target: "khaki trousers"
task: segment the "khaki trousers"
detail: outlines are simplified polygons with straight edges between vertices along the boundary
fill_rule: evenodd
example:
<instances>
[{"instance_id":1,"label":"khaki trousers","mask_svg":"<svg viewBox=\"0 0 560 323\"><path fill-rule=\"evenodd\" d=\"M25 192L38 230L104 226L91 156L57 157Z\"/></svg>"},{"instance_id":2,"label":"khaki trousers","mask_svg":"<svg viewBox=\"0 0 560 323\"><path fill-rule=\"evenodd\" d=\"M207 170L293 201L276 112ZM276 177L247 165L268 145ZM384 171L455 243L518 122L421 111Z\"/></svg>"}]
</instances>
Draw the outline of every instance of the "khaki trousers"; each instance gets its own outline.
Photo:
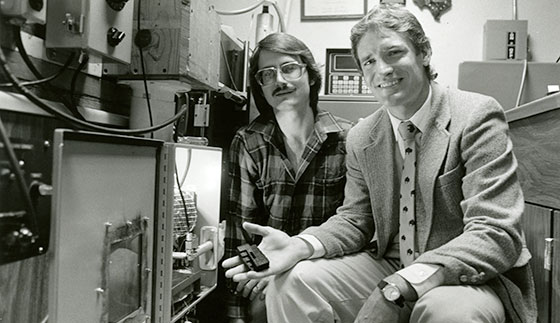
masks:
<instances>
[{"instance_id":1,"label":"khaki trousers","mask_svg":"<svg viewBox=\"0 0 560 323\"><path fill-rule=\"evenodd\" d=\"M308 322L351 323L380 280L396 272L400 262L396 259L375 260L366 251L334 259L317 259L302 261L289 271L277 276L268 284L266 296L266 310L268 323L304 323ZM502 323L506 321L503 305L495 293L487 285L473 286L443 286L435 288L424 295L415 303L410 305L410 323L438 323L473 322Z\"/></svg>"}]
</instances>

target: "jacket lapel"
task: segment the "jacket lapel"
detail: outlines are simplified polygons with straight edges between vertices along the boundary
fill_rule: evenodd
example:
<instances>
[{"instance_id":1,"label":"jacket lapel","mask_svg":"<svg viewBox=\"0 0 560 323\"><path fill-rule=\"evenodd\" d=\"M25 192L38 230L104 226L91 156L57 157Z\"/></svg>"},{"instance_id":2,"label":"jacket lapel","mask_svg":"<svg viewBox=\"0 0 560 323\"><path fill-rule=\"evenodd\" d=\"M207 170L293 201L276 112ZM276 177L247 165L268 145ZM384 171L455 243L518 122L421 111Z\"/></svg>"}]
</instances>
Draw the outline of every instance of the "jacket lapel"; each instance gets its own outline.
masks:
<instances>
[{"instance_id":1,"label":"jacket lapel","mask_svg":"<svg viewBox=\"0 0 560 323\"><path fill-rule=\"evenodd\" d=\"M386 110L380 112L380 117L374 120L370 134L371 143L364 147L363 163L366 176L365 180L368 184L372 198L372 208L376 229L379 252L384 253L391 238L391 232L398 232L399 221L398 217L391 216L387 218L387 215L393 215L398 205L398 199L394 197L395 189L395 185L398 175L395 171L395 164L394 159L395 153L395 142L389 117ZM397 204L395 207L395 200Z\"/></svg>"},{"instance_id":2,"label":"jacket lapel","mask_svg":"<svg viewBox=\"0 0 560 323\"><path fill-rule=\"evenodd\" d=\"M433 94L426 132L422 136L420 151L417 163L417 173L418 187L422 188L421 193L425 209L425 217L418 218L417 233L419 251L424 252L426 247L430 232L434 215L433 204L435 182L439 174L443 162L447 153L449 142L449 134L447 127L450 121L450 111L445 88L435 83L432 83Z\"/></svg>"}]
</instances>

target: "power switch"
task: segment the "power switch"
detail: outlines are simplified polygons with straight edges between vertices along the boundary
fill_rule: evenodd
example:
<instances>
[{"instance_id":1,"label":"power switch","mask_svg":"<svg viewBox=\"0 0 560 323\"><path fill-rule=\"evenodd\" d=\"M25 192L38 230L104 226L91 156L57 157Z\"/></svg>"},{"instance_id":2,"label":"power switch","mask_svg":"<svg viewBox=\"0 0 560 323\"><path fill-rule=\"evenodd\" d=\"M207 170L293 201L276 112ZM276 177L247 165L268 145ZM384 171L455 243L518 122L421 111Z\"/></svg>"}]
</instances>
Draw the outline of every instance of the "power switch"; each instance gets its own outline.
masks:
<instances>
[{"instance_id":1,"label":"power switch","mask_svg":"<svg viewBox=\"0 0 560 323\"><path fill-rule=\"evenodd\" d=\"M118 45L124 38L125 37L125 33L121 31L114 27L112 27L108 30L107 35L107 41L110 46L114 47Z\"/></svg>"}]
</instances>

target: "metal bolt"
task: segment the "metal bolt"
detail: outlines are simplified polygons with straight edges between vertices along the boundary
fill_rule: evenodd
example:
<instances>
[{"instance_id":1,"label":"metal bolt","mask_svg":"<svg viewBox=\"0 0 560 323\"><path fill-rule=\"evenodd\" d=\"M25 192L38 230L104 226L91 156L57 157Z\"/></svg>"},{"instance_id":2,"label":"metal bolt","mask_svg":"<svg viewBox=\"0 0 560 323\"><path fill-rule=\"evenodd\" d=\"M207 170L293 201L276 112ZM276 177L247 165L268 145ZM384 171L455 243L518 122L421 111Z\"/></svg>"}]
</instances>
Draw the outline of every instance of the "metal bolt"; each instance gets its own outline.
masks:
<instances>
[{"instance_id":1,"label":"metal bolt","mask_svg":"<svg viewBox=\"0 0 560 323\"><path fill-rule=\"evenodd\" d=\"M45 148L50 148L51 144L50 141L46 140L43 142L44 149Z\"/></svg>"},{"instance_id":2,"label":"metal bolt","mask_svg":"<svg viewBox=\"0 0 560 323\"><path fill-rule=\"evenodd\" d=\"M21 234L27 236L32 236L32 235L31 231L27 228L21 228L20 231Z\"/></svg>"},{"instance_id":3,"label":"metal bolt","mask_svg":"<svg viewBox=\"0 0 560 323\"><path fill-rule=\"evenodd\" d=\"M102 294L104 293L104 289L103 289L99 287L95 289L95 292L99 293L97 294Z\"/></svg>"}]
</instances>

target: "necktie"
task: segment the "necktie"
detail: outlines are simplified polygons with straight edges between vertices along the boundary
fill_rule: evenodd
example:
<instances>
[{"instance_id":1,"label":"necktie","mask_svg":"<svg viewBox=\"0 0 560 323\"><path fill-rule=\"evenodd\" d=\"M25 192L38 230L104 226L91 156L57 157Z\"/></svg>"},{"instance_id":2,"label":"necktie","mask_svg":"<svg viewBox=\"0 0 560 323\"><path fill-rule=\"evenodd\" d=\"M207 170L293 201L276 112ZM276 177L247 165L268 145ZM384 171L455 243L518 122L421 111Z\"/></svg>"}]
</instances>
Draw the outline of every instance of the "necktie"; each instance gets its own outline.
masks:
<instances>
[{"instance_id":1,"label":"necktie","mask_svg":"<svg viewBox=\"0 0 560 323\"><path fill-rule=\"evenodd\" d=\"M399 233L400 238L399 247L401 264L406 267L413 262L415 253L414 240L415 242L415 228L416 224L415 213L415 191L416 153L415 136L418 130L411 121L401 122L398 129L399 133L404 141L405 151L400 190Z\"/></svg>"}]
</instances>

